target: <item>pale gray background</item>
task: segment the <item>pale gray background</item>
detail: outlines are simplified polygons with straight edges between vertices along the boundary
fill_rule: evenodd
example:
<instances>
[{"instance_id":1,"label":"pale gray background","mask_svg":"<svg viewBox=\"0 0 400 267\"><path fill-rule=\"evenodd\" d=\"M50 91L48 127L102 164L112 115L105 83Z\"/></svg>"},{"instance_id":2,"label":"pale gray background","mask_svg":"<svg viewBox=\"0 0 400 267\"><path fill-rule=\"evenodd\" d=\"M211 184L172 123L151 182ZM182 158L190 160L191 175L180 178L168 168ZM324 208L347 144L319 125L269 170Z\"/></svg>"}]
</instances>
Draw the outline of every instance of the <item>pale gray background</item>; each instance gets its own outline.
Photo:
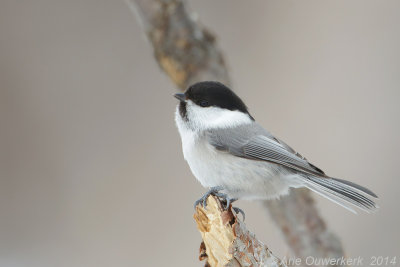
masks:
<instances>
[{"instance_id":1,"label":"pale gray background","mask_svg":"<svg viewBox=\"0 0 400 267\"><path fill-rule=\"evenodd\" d=\"M194 201L205 191L196 181L183 159L178 135L173 120L176 101L172 96L176 89L158 68L137 21L123 1L53 1L48 0L24 1L0 0L0 11L0 266L202 266L197 260L200 237L192 218ZM257 120L332 176L349 179L373 189L380 197L378 213L355 215L317 196L318 205L329 225L342 239L349 256L400 256L399 226L400 222L398 191L399 184L400 116L399 100L400 70L400 1L208 1L191 1L202 22L218 35L219 44L225 52L236 92L245 100ZM288 251L275 227L258 204L240 201L236 204L247 212L246 224L279 256L286 256Z\"/></svg>"}]
</instances>

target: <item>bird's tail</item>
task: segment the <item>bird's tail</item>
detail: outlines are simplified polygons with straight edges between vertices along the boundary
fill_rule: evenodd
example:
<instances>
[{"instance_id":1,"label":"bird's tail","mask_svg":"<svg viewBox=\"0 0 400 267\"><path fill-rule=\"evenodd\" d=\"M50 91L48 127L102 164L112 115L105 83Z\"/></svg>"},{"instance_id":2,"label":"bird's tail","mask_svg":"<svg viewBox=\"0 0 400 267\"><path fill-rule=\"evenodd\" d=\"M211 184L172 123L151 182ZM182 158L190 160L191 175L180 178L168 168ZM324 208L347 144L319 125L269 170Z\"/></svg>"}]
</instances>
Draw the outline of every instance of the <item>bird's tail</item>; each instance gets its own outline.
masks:
<instances>
[{"instance_id":1,"label":"bird's tail","mask_svg":"<svg viewBox=\"0 0 400 267\"><path fill-rule=\"evenodd\" d=\"M369 213L377 210L378 206L374 201L373 198L379 198L373 192L366 188L351 182L345 180L334 178L317 177L313 176L309 176L302 181L305 182L305 186L311 190L342 206L347 209L354 213L358 213L352 208L356 207Z\"/></svg>"}]
</instances>

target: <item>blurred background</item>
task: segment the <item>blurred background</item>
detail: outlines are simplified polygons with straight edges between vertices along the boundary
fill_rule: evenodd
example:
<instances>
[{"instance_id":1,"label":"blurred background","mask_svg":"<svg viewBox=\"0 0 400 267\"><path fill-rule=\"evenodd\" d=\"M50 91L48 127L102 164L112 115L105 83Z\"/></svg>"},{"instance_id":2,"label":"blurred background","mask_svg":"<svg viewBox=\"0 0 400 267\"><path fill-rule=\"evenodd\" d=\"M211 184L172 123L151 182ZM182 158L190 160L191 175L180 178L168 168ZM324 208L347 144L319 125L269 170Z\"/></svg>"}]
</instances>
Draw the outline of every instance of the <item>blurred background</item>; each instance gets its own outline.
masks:
<instances>
[{"instance_id":1,"label":"blurred background","mask_svg":"<svg viewBox=\"0 0 400 267\"><path fill-rule=\"evenodd\" d=\"M176 102L172 95L177 90L158 67L137 20L123 1L88 0L82 1L23 1L1 0L0 5L0 266L202 266L197 257L201 239L192 216L194 203L205 191L192 175L182 156L180 140L173 121ZM314 194L320 210L332 230L341 237L348 256L363 256L367 262L373 256L400 256L400 219L398 197L400 178L398 174L400 142L400 58L400 1L256 1L189 1L203 23L217 35L219 44L225 54L233 82L233 88L246 102L255 118L263 125L332 176L347 179L370 188L379 195L381 209L375 214L354 214ZM246 225L281 258L289 253L277 229L257 202L238 201L237 205L246 211Z\"/></svg>"}]
</instances>

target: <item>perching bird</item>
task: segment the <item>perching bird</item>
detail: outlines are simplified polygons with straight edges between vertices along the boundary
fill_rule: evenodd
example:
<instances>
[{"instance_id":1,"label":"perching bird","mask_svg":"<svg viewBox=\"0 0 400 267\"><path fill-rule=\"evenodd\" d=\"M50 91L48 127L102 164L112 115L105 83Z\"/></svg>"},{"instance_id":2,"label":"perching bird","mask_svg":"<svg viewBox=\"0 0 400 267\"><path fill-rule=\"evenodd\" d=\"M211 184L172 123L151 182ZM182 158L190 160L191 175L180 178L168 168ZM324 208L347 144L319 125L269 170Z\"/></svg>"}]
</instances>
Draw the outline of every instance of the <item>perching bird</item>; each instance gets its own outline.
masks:
<instances>
[{"instance_id":1,"label":"perching bird","mask_svg":"<svg viewBox=\"0 0 400 267\"><path fill-rule=\"evenodd\" d=\"M174 95L180 102L176 109L175 119L181 138L184 157L188 163L193 174L203 186L211 189L194 204L202 203L204 207L206 198L211 194L224 197L227 201L227 205L238 199L273 199L288 193L289 188L306 187L353 212L355 207L368 212L375 210L377 206L372 199L378 197L367 188L345 180L330 177L282 141L274 136L257 123L242 100L229 88L218 82L205 81L197 83L189 87L184 94L179 93Z\"/></svg>"}]
</instances>

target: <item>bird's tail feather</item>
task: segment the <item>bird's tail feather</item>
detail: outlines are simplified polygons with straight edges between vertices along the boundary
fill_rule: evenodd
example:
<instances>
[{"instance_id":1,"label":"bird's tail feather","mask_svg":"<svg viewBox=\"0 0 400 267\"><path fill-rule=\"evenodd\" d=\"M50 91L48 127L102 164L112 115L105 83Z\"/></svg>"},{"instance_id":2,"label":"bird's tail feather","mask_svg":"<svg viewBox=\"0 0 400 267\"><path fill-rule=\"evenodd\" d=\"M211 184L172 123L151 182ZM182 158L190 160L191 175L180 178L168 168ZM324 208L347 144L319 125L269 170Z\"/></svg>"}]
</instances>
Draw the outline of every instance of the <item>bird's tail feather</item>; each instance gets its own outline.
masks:
<instances>
[{"instance_id":1,"label":"bird's tail feather","mask_svg":"<svg viewBox=\"0 0 400 267\"><path fill-rule=\"evenodd\" d=\"M342 206L352 212L357 213L353 208L356 207L369 213L375 211L378 207L376 203L372 199L377 197L373 192L366 188L358 185L351 182L335 178L324 178L311 176L304 179L306 187L313 191L334 202Z\"/></svg>"}]
</instances>

